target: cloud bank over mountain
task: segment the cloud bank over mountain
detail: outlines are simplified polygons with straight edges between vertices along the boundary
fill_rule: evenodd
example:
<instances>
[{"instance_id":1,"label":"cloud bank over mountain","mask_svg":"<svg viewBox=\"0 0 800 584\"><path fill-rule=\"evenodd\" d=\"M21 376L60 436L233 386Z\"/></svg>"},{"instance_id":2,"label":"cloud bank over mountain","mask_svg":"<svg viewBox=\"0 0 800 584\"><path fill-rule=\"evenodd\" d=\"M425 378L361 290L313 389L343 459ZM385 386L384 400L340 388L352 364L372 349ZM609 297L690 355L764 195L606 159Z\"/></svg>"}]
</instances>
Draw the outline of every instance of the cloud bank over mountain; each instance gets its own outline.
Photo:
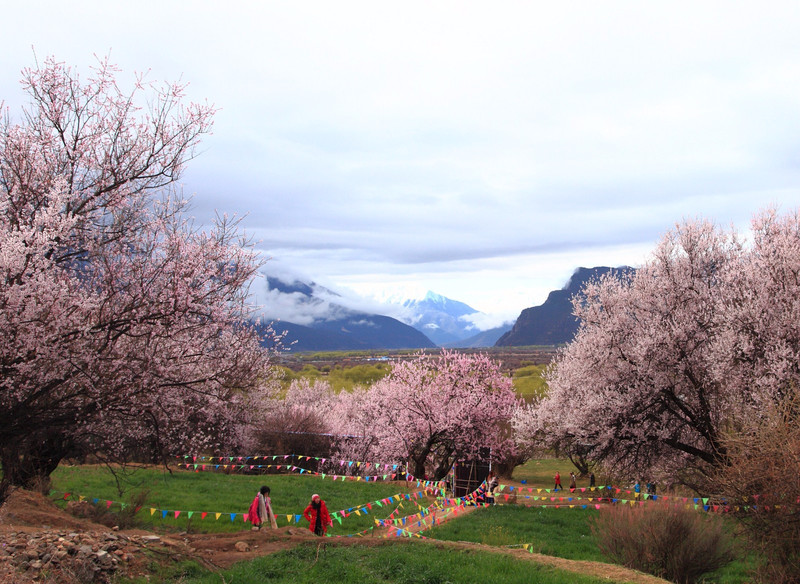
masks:
<instances>
[{"instance_id":1,"label":"cloud bank over mountain","mask_svg":"<svg viewBox=\"0 0 800 584\"><path fill-rule=\"evenodd\" d=\"M315 282L314 278L307 274L278 265L274 262L268 262L260 275L251 285L253 301L259 308L260 313L266 320L280 320L308 326L316 321L335 320L343 317L350 313L363 313L384 315L406 322L413 316L411 311L401 305L381 302L373 298L364 297L346 288L336 291Z\"/></svg>"},{"instance_id":2,"label":"cloud bank over mountain","mask_svg":"<svg viewBox=\"0 0 800 584\"><path fill-rule=\"evenodd\" d=\"M438 346L452 345L463 339L474 337L480 333L506 323L498 323L497 318L480 312L460 301L447 298L430 291L420 298L407 298L397 291L386 301L361 296L350 290L334 290L318 283L308 275L269 262L251 288L254 292L254 300L261 306L260 311L264 320L291 323L308 327L331 327L330 323L348 319L350 325L371 326L364 318L358 323L353 320L358 315L379 315L395 319L412 327L421 332Z\"/></svg>"}]
</instances>

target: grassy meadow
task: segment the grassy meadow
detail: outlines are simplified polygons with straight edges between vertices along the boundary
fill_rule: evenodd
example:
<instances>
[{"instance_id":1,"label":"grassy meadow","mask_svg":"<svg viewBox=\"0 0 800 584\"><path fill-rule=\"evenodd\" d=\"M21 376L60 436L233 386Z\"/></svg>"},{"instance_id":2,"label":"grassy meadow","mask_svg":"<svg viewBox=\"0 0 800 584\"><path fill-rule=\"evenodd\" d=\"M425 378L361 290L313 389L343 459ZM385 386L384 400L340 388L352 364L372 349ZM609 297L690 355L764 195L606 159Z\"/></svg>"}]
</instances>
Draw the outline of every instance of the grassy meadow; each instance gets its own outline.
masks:
<instances>
[{"instance_id":1,"label":"grassy meadow","mask_svg":"<svg viewBox=\"0 0 800 584\"><path fill-rule=\"evenodd\" d=\"M221 584L234 582L238 584L279 583L302 583L335 582L345 584L376 582L387 584L449 584L490 582L494 584L528 584L532 582L539 584L609 584L609 579L586 576L490 552L439 548L426 542L405 540L401 542L388 542L380 546L350 546L346 547L307 545L236 565L220 574L184 575L181 580L187 584Z\"/></svg>"},{"instance_id":2,"label":"grassy meadow","mask_svg":"<svg viewBox=\"0 0 800 584\"><path fill-rule=\"evenodd\" d=\"M579 576L503 555L470 549L453 549L435 545L437 541L474 542L506 550L516 548L572 560L606 561L599 551L590 525L598 512L593 509L544 507L521 504L503 504L481 509L421 533L426 539L405 537L386 539L386 545L336 547L337 538L319 540L327 545L311 544L237 565L222 574L210 574L198 565L179 565L173 572L152 576L149 582L309 582L323 580L342 582L499 582L590 583L610 580ZM392 482L335 481L311 475L250 475L178 470L171 473L151 468L138 469L116 480L104 466L62 466L53 474L53 499L64 506L64 492L72 499L81 496L116 510L121 502L132 502L136 496L143 497L141 510L134 517L137 526L159 532L232 532L250 529L241 517L261 484L270 485L279 527L294 524L307 527L305 520L294 523L313 493L319 493L326 501L331 512L352 511L328 531L333 536L369 535L376 518L384 519L401 504L400 516L411 515L434 501L431 497L412 495L420 491L416 483ZM513 482L525 480L530 487L550 488L554 470L569 474L569 461L550 459L531 461L516 470ZM746 561L738 561L710 576L705 581L729 584L748 582ZM376 502L401 494L403 498L390 504Z\"/></svg>"},{"instance_id":3,"label":"grassy meadow","mask_svg":"<svg viewBox=\"0 0 800 584\"><path fill-rule=\"evenodd\" d=\"M334 391L352 391L355 386L367 386L388 375L391 369L391 361L374 361L355 363L356 361L376 357L371 353L335 353L323 354L304 354L294 368L283 366L279 367L283 384L286 388L294 380L303 378L313 381L318 380L327 381ZM536 364L523 360L518 366L509 365L515 390L521 397L529 400L536 397L541 397L546 391L546 383L542 376L547 366L546 364ZM499 358L503 353L491 354L492 358ZM409 355L409 352L395 352L395 357L399 354Z\"/></svg>"},{"instance_id":4,"label":"grassy meadow","mask_svg":"<svg viewBox=\"0 0 800 584\"><path fill-rule=\"evenodd\" d=\"M512 376L513 385L516 392L519 396L528 400L541 397L545 395L547 388L543 375L547 365L526 365L515 369Z\"/></svg>"},{"instance_id":5,"label":"grassy meadow","mask_svg":"<svg viewBox=\"0 0 800 584\"><path fill-rule=\"evenodd\" d=\"M293 523L307 528L307 521L297 518L309 503L312 494L317 493L324 499L331 513L345 511L348 516L335 521L329 532L334 535L346 535L369 529L375 524L375 519L383 519L399 506L403 516L416 512L418 503L426 506L430 504L424 496L413 496L421 491L417 483L345 481L308 475L251 475L205 471L176 470L170 473L158 468L143 468L121 475L118 482L105 467L61 465L52 476L52 488L57 499L67 492L72 500L82 496L91 501L98 498L98 504L106 505L111 501L111 511L137 504L142 506L136 517L139 526L157 531L232 532L250 528L242 519L261 484L271 488L272 505L280 528ZM396 498L388 504L382 501L390 497ZM398 501L398 494L404 497Z\"/></svg>"}]
</instances>

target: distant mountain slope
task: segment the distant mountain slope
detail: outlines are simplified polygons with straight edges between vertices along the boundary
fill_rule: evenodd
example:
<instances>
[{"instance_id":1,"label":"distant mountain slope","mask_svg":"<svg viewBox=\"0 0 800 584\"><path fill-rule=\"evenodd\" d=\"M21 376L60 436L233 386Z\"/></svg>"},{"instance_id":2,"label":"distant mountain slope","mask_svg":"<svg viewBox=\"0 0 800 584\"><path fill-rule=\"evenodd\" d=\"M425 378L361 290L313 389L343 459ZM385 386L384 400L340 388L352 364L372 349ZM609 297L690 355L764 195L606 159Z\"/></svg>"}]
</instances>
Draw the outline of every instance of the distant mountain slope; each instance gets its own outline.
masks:
<instances>
[{"instance_id":1,"label":"distant mountain slope","mask_svg":"<svg viewBox=\"0 0 800 584\"><path fill-rule=\"evenodd\" d=\"M354 314L349 318L315 322L311 327L283 321L273 322L272 327L277 332L287 331L282 344L292 351L318 351L388 349L435 348L434 343L419 331L393 318L379 315Z\"/></svg>"},{"instance_id":2,"label":"distant mountain slope","mask_svg":"<svg viewBox=\"0 0 800 584\"><path fill-rule=\"evenodd\" d=\"M572 314L571 298L580 291L589 279L613 272L621 274L634 269L625 266L617 268L604 267L586 268L580 267L575 271L567 284L563 289L550 292L547 299L542 305L524 309L511 329L499 338L494 346L556 345L571 341L578 329L579 322Z\"/></svg>"},{"instance_id":3,"label":"distant mountain slope","mask_svg":"<svg viewBox=\"0 0 800 584\"><path fill-rule=\"evenodd\" d=\"M511 330L512 325L508 324L503 326L487 330L462 340L452 342L442 345L444 348L476 348L493 347L502 335Z\"/></svg>"},{"instance_id":4,"label":"distant mountain slope","mask_svg":"<svg viewBox=\"0 0 800 584\"><path fill-rule=\"evenodd\" d=\"M436 344L442 346L474 336L478 331L472 322L461 317L478 313L478 311L464 303L450 299L435 293L428 291L424 299L406 300L401 304L413 314L407 322L416 329L422 332Z\"/></svg>"},{"instance_id":5,"label":"distant mountain slope","mask_svg":"<svg viewBox=\"0 0 800 584\"><path fill-rule=\"evenodd\" d=\"M282 298L292 297L292 307L301 312L307 308L309 314L316 315L309 324L300 324L274 317L273 328L277 333L287 332L282 344L293 351L396 349L435 348L435 344L422 333L410 326L388 316L360 312L340 305L341 298L338 294L315 284L296 281L288 282L273 276L267 276L268 291Z\"/></svg>"}]
</instances>

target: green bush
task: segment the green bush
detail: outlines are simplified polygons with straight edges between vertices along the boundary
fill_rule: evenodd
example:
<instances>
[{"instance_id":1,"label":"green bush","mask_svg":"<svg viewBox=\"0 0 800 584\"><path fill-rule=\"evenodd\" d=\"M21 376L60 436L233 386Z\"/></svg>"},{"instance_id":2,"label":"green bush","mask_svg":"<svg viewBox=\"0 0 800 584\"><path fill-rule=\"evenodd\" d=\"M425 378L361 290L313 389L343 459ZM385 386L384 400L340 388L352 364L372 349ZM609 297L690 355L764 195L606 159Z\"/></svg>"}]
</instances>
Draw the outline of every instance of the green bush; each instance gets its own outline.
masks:
<instances>
[{"instance_id":1,"label":"green bush","mask_svg":"<svg viewBox=\"0 0 800 584\"><path fill-rule=\"evenodd\" d=\"M630 506L626 505L609 507L601 510L591 527L601 552L613 562L667 579L678 584L691 584L698 581L701 575L719 569L734 560L732 541L725 530L720 517L705 515L693 510L664 503Z\"/></svg>"}]
</instances>

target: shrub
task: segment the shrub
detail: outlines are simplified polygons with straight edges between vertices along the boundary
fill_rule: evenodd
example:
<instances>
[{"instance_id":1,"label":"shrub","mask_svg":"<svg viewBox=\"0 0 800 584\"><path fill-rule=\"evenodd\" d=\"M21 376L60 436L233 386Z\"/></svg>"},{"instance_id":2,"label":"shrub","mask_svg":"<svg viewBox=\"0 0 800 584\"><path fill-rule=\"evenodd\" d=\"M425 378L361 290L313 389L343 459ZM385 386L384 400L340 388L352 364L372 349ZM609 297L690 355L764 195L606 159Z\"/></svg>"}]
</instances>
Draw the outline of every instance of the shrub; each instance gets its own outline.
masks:
<instances>
[{"instance_id":1,"label":"shrub","mask_svg":"<svg viewBox=\"0 0 800 584\"><path fill-rule=\"evenodd\" d=\"M758 580L772 584L800 584L800 482L797 477L800 470L800 393L792 392L779 405L762 408L760 417L750 425L727 435L723 443L728 453L729 464L719 469L716 479L720 495L739 519L752 544L765 558L758 570Z\"/></svg>"},{"instance_id":2,"label":"shrub","mask_svg":"<svg viewBox=\"0 0 800 584\"><path fill-rule=\"evenodd\" d=\"M70 501L67 505L67 511L74 516L84 518L107 527L118 527L123 530L134 527L138 524L136 514L148 499L150 492L146 489L135 492L128 497L124 505L120 508L110 509L103 500L93 504L86 500L77 501Z\"/></svg>"},{"instance_id":3,"label":"shrub","mask_svg":"<svg viewBox=\"0 0 800 584\"><path fill-rule=\"evenodd\" d=\"M696 583L701 575L719 569L733 560L732 541L725 531L720 517L704 515L690 509L659 503L645 505L627 506L616 506L603 509L592 525L592 531L598 541L601 552L614 562L681 584Z\"/></svg>"}]
</instances>

